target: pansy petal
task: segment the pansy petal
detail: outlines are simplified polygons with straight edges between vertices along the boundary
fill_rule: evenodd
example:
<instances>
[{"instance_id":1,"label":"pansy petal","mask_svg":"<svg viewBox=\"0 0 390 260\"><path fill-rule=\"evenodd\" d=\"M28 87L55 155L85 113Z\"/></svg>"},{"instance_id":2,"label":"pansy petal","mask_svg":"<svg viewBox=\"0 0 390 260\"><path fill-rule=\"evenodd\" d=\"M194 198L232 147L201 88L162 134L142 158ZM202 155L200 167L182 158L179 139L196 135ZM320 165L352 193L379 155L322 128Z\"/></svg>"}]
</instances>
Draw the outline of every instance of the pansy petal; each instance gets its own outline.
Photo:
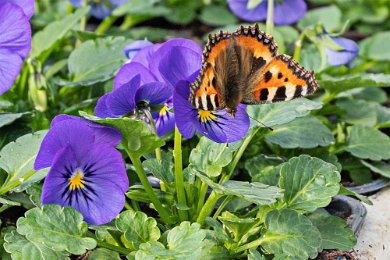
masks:
<instances>
[{"instance_id":1,"label":"pansy petal","mask_svg":"<svg viewBox=\"0 0 390 260\"><path fill-rule=\"evenodd\" d=\"M96 18L101 20L110 15L111 14L111 10L104 4L102 3L92 3L91 7L91 11L90 11L92 15Z\"/></svg>"},{"instance_id":2,"label":"pansy petal","mask_svg":"<svg viewBox=\"0 0 390 260\"><path fill-rule=\"evenodd\" d=\"M73 6L78 7L82 7L82 0L69 0L69 1Z\"/></svg>"},{"instance_id":3,"label":"pansy petal","mask_svg":"<svg viewBox=\"0 0 390 260\"><path fill-rule=\"evenodd\" d=\"M236 113L234 118L227 114L225 110L221 110L212 112L213 116L209 118L209 120L202 121L198 115L198 120L196 126L197 130L203 135L216 142L221 143L228 143L237 141L242 139L246 134L248 130L250 125L250 121L245 109L245 105L239 105Z\"/></svg>"},{"instance_id":4,"label":"pansy petal","mask_svg":"<svg viewBox=\"0 0 390 260\"><path fill-rule=\"evenodd\" d=\"M145 67L149 69L152 62L151 62L155 57L155 52L160 48L162 44L156 44L149 46L142 49L136 54L132 60L132 62L136 62L143 65Z\"/></svg>"},{"instance_id":5,"label":"pansy petal","mask_svg":"<svg viewBox=\"0 0 390 260\"><path fill-rule=\"evenodd\" d=\"M151 46L154 44L146 40L136 40L138 41L134 41L127 45L123 50L124 55L129 59L131 60L139 51L146 47Z\"/></svg>"},{"instance_id":6,"label":"pansy petal","mask_svg":"<svg viewBox=\"0 0 390 260\"><path fill-rule=\"evenodd\" d=\"M88 126L93 130L95 139L94 142L96 144L110 144L114 146L117 146L121 142L122 136L120 132L116 129L106 126L97 124L79 117L69 115L61 114L59 115L58 115L54 118L53 119L51 123L51 127L55 126L58 123L63 121L70 120L77 124L82 123L86 124Z\"/></svg>"},{"instance_id":7,"label":"pansy petal","mask_svg":"<svg viewBox=\"0 0 390 260\"><path fill-rule=\"evenodd\" d=\"M15 4L22 8L24 13L27 17L29 19L33 16L35 9L35 1L33 0L2 0L1 3L7 3L7 2Z\"/></svg>"},{"instance_id":8,"label":"pansy petal","mask_svg":"<svg viewBox=\"0 0 390 260\"><path fill-rule=\"evenodd\" d=\"M152 82L142 85L137 91L135 97L135 102L137 103L143 100L147 100L150 106L166 103L164 102L173 95L173 88L170 86L164 83L160 82Z\"/></svg>"},{"instance_id":9,"label":"pansy petal","mask_svg":"<svg viewBox=\"0 0 390 260\"><path fill-rule=\"evenodd\" d=\"M174 113L176 125L181 133L185 138L189 138L193 137L196 131L194 118L196 118L197 114L197 110L188 102L189 94L190 94L189 85L190 83L187 81L180 81L177 85L175 89L173 99Z\"/></svg>"},{"instance_id":10,"label":"pansy petal","mask_svg":"<svg viewBox=\"0 0 390 260\"><path fill-rule=\"evenodd\" d=\"M164 57L160 62L158 68L163 79L171 84L171 86L175 86L181 80L185 80L195 72L201 68L202 62L202 55L188 48L178 47L172 47L165 53Z\"/></svg>"},{"instance_id":11,"label":"pansy petal","mask_svg":"<svg viewBox=\"0 0 390 260\"><path fill-rule=\"evenodd\" d=\"M280 6L278 2L279 1L275 1L274 14L274 23L278 25L287 25L295 23L301 19L305 14L307 10L307 6L304 0L284 0L282 4Z\"/></svg>"},{"instance_id":12,"label":"pansy petal","mask_svg":"<svg viewBox=\"0 0 390 260\"><path fill-rule=\"evenodd\" d=\"M247 8L248 0L228 0L228 3L229 7L234 14L241 19L246 21L253 22L265 20L267 16L267 2L266 0L262 2L254 8L250 9Z\"/></svg>"},{"instance_id":13,"label":"pansy petal","mask_svg":"<svg viewBox=\"0 0 390 260\"><path fill-rule=\"evenodd\" d=\"M156 112L152 114L152 116L155 122L156 129L158 136L162 136L166 133L174 130L175 126L175 121L174 114L167 110L163 108L164 111L160 112Z\"/></svg>"},{"instance_id":14,"label":"pansy petal","mask_svg":"<svg viewBox=\"0 0 390 260\"><path fill-rule=\"evenodd\" d=\"M167 77L166 70L163 76L161 69L162 65L161 64L164 59L166 65L168 61L173 63L168 67L169 69L173 64L177 70L177 66L183 66L186 68L185 75L180 75L180 80L185 80L186 76L190 75L201 68L202 56L202 50L200 46L195 42L191 40L181 38L177 38L168 41L161 45L161 47L157 49L153 55L153 62L149 66L152 72L160 81L164 81ZM172 48L176 50L183 50L179 55L173 55ZM185 55L188 54L188 56ZM175 84L172 85L175 86Z\"/></svg>"},{"instance_id":15,"label":"pansy petal","mask_svg":"<svg viewBox=\"0 0 390 260\"><path fill-rule=\"evenodd\" d=\"M140 84L144 84L157 81L156 80L156 79L152 73L143 65L134 61L130 62L132 63L128 63L124 65L123 65L116 75L114 81L113 90L115 90L124 85L129 83L129 81L133 79L136 75L140 75Z\"/></svg>"},{"instance_id":16,"label":"pansy petal","mask_svg":"<svg viewBox=\"0 0 390 260\"><path fill-rule=\"evenodd\" d=\"M350 63L358 54L359 52L359 48L357 44L352 40L345 38L340 37L336 38L337 37L331 37L334 42L340 46L343 50L338 51L327 48L325 49L327 56L329 65L338 66Z\"/></svg>"},{"instance_id":17,"label":"pansy petal","mask_svg":"<svg viewBox=\"0 0 390 260\"><path fill-rule=\"evenodd\" d=\"M60 122L56 123L54 127L51 128L44 138L41 144L40 149L36 158L34 165L34 169L37 170L51 166L54 158L57 152L65 147L69 146L78 147L78 151L82 152L85 147L89 145L94 143L95 139L93 131L87 124L79 122L75 122L74 120L67 120ZM78 129L76 134L75 129Z\"/></svg>"},{"instance_id":18,"label":"pansy petal","mask_svg":"<svg viewBox=\"0 0 390 260\"><path fill-rule=\"evenodd\" d=\"M94 114L99 117L102 118L110 118L117 117L111 113L108 107L107 102L108 97L112 94L111 93L107 93L100 97L94 109Z\"/></svg>"},{"instance_id":19,"label":"pansy petal","mask_svg":"<svg viewBox=\"0 0 390 260\"><path fill-rule=\"evenodd\" d=\"M23 59L27 57L30 51L31 47L31 27L27 18L24 13L22 8L14 4L8 3L2 4L0 6L0 45L0 49L7 50L22 57Z\"/></svg>"},{"instance_id":20,"label":"pansy petal","mask_svg":"<svg viewBox=\"0 0 390 260\"><path fill-rule=\"evenodd\" d=\"M107 97L106 103L109 109L110 113L116 116L121 116L126 114L134 110L136 106L135 97L136 92L140 86L140 82L141 78L140 75L137 75L132 79L127 84L123 85L117 89L116 89Z\"/></svg>"},{"instance_id":21,"label":"pansy petal","mask_svg":"<svg viewBox=\"0 0 390 260\"><path fill-rule=\"evenodd\" d=\"M70 206L75 208L83 214L84 218L88 223L97 225L107 223L117 216L124 206L125 199L124 194L128 188L128 180L122 158L119 152L109 145L100 144L88 147L88 152L83 155L75 153L73 149L69 147L62 150L57 155L44 183L42 195L42 204L56 203L65 206ZM77 171L81 171L82 175L82 187L77 187L71 190L69 183L70 177Z\"/></svg>"},{"instance_id":22,"label":"pansy petal","mask_svg":"<svg viewBox=\"0 0 390 260\"><path fill-rule=\"evenodd\" d=\"M23 61L21 57L17 54L11 52L6 49L2 49L0 46L0 95L1 95L11 88L15 80L19 74L22 67Z\"/></svg>"}]
</instances>

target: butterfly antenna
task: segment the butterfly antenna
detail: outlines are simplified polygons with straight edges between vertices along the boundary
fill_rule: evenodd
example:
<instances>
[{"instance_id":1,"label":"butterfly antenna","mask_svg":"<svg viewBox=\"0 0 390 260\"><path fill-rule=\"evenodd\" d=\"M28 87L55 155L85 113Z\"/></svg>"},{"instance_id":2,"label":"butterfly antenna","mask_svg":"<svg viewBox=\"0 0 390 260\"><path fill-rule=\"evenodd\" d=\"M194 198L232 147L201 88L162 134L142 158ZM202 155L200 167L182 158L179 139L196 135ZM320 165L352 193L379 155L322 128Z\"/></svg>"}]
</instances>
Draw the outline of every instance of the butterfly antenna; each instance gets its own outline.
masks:
<instances>
[{"instance_id":1,"label":"butterfly antenna","mask_svg":"<svg viewBox=\"0 0 390 260\"><path fill-rule=\"evenodd\" d=\"M274 129L266 125L260 121L254 118L249 115L248 114L249 117L260 124L266 128L267 128L271 131L275 130Z\"/></svg>"}]
</instances>

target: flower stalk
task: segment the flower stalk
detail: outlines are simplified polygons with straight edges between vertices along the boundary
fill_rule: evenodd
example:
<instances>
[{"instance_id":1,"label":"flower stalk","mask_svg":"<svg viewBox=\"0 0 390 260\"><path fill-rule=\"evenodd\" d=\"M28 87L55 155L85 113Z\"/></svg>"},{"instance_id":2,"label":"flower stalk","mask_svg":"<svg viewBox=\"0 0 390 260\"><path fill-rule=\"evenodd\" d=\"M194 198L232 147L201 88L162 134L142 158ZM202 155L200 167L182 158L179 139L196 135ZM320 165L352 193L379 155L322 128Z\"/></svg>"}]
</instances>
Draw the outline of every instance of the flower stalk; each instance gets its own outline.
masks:
<instances>
[{"instance_id":1,"label":"flower stalk","mask_svg":"<svg viewBox=\"0 0 390 260\"><path fill-rule=\"evenodd\" d=\"M268 0L267 16L266 25L266 33L270 35L272 34L274 25L273 17L274 15L274 0Z\"/></svg>"}]
</instances>

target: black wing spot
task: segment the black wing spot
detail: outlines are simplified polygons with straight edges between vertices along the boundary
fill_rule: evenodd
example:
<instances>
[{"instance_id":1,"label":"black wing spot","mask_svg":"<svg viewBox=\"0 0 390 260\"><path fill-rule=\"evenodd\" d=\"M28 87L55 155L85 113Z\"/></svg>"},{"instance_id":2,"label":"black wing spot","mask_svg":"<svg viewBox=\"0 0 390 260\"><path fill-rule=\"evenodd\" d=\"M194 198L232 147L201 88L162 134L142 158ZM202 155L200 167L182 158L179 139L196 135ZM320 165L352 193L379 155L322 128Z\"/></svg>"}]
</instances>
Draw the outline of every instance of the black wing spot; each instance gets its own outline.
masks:
<instances>
[{"instance_id":1,"label":"black wing spot","mask_svg":"<svg viewBox=\"0 0 390 260\"><path fill-rule=\"evenodd\" d=\"M280 71L278 74L278 79L280 79L284 76L283 75Z\"/></svg>"},{"instance_id":2,"label":"black wing spot","mask_svg":"<svg viewBox=\"0 0 390 260\"><path fill-rule=\"evenodd\" d=\"M284 82L288 82L289 81L287 77L284 79Z\"/></svg>"},{"instance_id":3,"label":"black wing spot","mask_svg":"<svg viewBox=\"0 0 390 260\"><path fill-rule=\"evenodd\" d=\"M270 81L272 77L272 73L269 71L268 70L265 74L265 82L266 82Z\"/></svg>"},{"instance_id":4,"label":"black wing spot","mask_svg":"<svg viewBox=\"0 0 390 260\"><path fill-rule=\"evenodd\" d=\"M273 99L273 101L282 101L286 99L286 93L285 95L286 89L286 87L284 86L278 88Z\"/></svg>"},{"instance_id":5,"label":"black wing spot","mask_svg":"<svg viewBox=\"0 0 390 260\"><path fill-rule=\"evenodd\" d=\"M267 88L265 88L261 90L260 95L260 100L265 101L267 100L269 93L269 92Z\"/></svg>"},{"instance_id":6,"label":"black wing spot","mask_svg":"<svg viewBox=\"0 0 390 260\"><path fill-rule=\"evenodd\" d=\"M212 80L212 86L215 87L216 85L216 81L215 76Z\"/></svg>"},{"instance_id":7,"label":"black wing spot","mask_svg":"<svg viewBox=\"0 0 390 260\"><path fill-rule=\"evenodd\" d=\"M252 73L258 70L263 67L266 63L266 61L261 57L257 58L256 57L253 61L252 68Z\"/></svg>"},{"instance_id":8,"label":"black wing spot","mask_svg":"<svg viewBox=\"0 0 390 260\"><path fill-rule=\"evenodd\" d=\"M294 98L296 98L302 96L302 93L301 95L302 91L302 86L301 85L297 85L294 93Z\"/></svg>"}]
</instances>

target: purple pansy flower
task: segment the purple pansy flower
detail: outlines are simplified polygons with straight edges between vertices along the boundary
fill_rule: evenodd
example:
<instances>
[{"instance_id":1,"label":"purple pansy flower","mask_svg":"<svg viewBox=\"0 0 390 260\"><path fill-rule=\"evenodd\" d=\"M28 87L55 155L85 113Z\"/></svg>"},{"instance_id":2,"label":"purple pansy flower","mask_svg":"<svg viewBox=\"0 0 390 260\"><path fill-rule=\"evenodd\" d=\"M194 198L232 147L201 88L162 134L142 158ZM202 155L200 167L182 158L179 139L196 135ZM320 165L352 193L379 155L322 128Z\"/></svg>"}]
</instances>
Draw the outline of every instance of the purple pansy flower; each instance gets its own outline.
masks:
<instances>
[{"instance_id":1,"label":"purple pansy flower","mask_svg":"<svg viewBox=\"0 0 390 260\"><path fill-rule=\"evenodd\" d=\"M357 44L352 40L346 38L338 37L330 37L333 41L335 43L342 49L338 50L334 50L330 48L326 48L325 50L327 55L328 62L330 65L337 66L344 65L350 63L359 53L359 48Z\"/></svg>"},{"instance_id":2,"label":"purple pansy flower","mask_svg":"<svg viewBox=\"0 0 390 260\"><path fill-rule=\"evenodd\" d=\"M0 95L10 89L20 72L24 60L30 52L31 48L31 27L28 19L32 16L34 8L34 0L20 1L15 1L7 0L4 2L0 2L0 80Z\"/></svg>"},{"instance_id":3,"label":"purple pansy flower","mask_svg":"<svg viewBox=\"0 0 390 260\"><path fill-rule=\"evenodd\" d=\"M179 130L184 137L191 138L195 133L197 129L201 134L218 143L225 143L234 142L239 140L246 135L250 125L250 120L245 110L246 106L244 105L239 105L234 118L227 114L225 110L211 111L199 110L193 107L189 102L190 88L190 81L180 81L176 87L173 100L174 104L175 118L176 124Z\"/></svg>"},{"instance_id":4,"label":"purple pansy flower","mask_svg":"<svg viewBox=\"0 0 390 260\"><path fill-rule=\"evenodd\" d=\"M146 40L136 40L138 41L134 41L127 45L123 50L123 54L130 60L142 49L146 47L151 46L154 44Z\"/></svg>"},{"instance_id":5,"label":"purple pansy flower","mask_svg":"<svg viewBox=\"0 0 390 260\"><path fill-rule=\"evenodd\" d=\"M280 5L278 0L274 1L274 23L277 25L286 25L295 23L301 19L305 15L307 8L307 6L304 0L284 0ZM263 1L259 0L257 5L251 6L252 1L248 0L227 0L228 4L233 13L238 17L246 21L252 22L256 22L264 20L267 18L268 1L264 0Z\"/></svg>"},{"instance_id":6,"label":"purple pansy flower","mask_svg":"<svg viewBox=\"0 0 390 260\"><path fill-rule=\"evenodd\" d=\"M98 19L103 19L108 16L111 15L112 10L113 10L119 6L128 2L130 0L89 0L88 2L91 6L91 11L90 11L93 16ZM78 7L82 7L82 0L69 0L72 5Z\"/></svg>"},{"instance_id":7,"label":"purple pansy flower","mask_svg":"<svg viewBox=\"0 0 390 260\"><path fill-rule=\"evenodd\" d=\"M129 184L124 164L120 152L115 149L121 137L109 127L98 126L80 118L61 115L53 120L52 126L42 142L34 167L37 170L46 166L51 166L50 170L45 179L42 192L41 204L58 204L62 206L70 206L81 212L88 223L96 225L107 223L116 217L123 208L125 201L124 194L127 190ZM115 136L109 137L113 132Z\"/></svg>"}]
</instances>

